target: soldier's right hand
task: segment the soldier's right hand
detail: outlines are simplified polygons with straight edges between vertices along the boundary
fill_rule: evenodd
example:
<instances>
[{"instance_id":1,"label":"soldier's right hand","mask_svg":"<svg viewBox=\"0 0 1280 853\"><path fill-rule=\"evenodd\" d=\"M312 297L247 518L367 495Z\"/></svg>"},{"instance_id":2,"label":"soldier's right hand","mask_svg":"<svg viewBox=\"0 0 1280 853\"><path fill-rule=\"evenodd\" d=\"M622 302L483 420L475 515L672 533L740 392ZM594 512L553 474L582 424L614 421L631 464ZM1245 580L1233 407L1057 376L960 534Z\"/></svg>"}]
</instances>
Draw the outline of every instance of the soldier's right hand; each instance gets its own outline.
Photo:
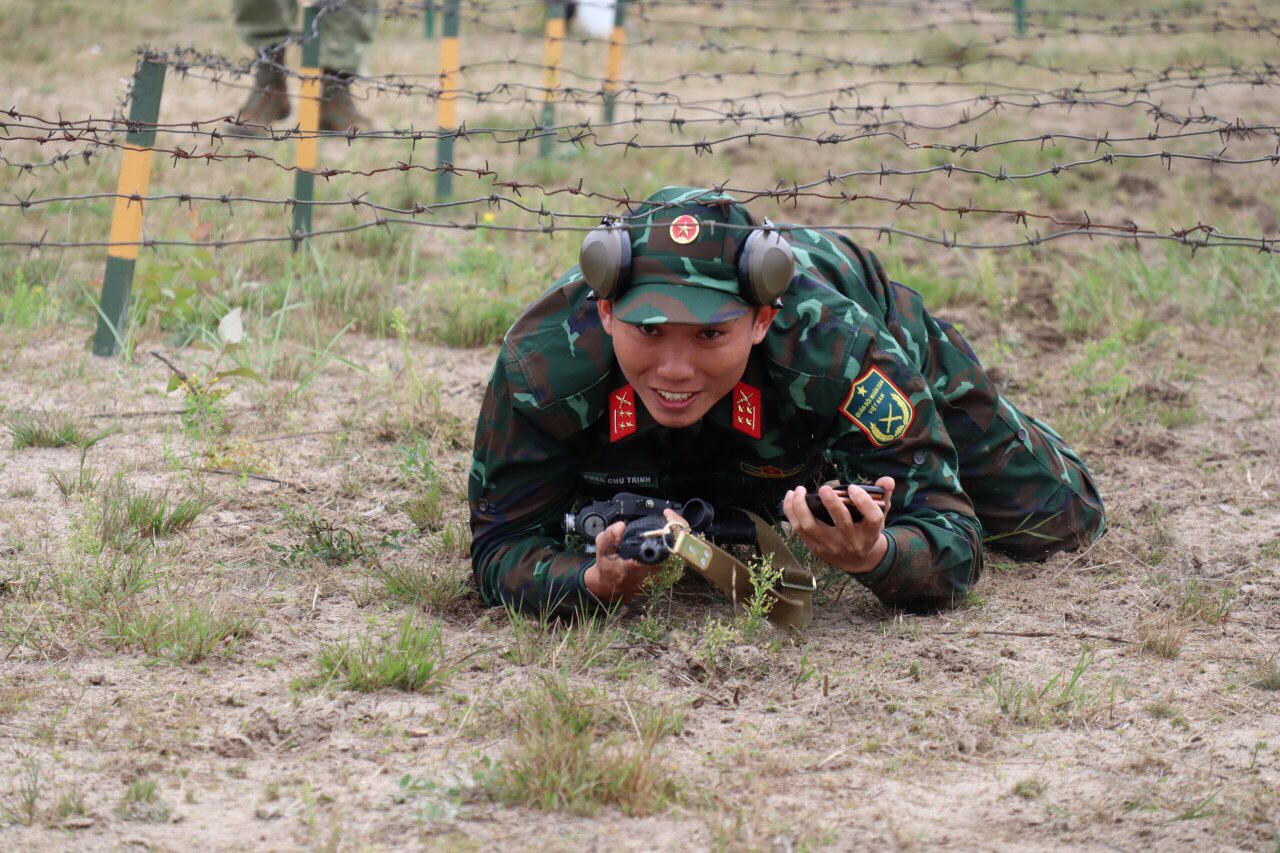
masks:
<instances>
[{"instance_id":1,"label":"soldier's right hand","mask_svg":"<svg viewBox=\"0 0 1280 853\"><path fill-rule=\"evenodd\" d=\"M584 582L588 590L601 601L613 602L630 600L643 591L646 583L661 571L661 565L647 565L637 561L618 558L618 551L627 523L618 520L596 536L596 563L588 568L584 576ZM669 521L682 519L669 508L664 512Z\"/></svg>"}]
</instances>

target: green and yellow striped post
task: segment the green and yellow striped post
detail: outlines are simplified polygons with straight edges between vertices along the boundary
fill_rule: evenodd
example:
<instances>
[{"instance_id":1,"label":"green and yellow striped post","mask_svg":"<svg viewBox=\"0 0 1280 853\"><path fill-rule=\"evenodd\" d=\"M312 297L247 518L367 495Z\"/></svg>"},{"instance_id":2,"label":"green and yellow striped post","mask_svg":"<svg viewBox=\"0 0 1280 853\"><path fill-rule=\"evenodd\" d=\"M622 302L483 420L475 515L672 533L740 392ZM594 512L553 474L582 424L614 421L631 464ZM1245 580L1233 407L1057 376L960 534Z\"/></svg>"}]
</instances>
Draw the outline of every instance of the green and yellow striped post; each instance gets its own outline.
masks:
<instances>
[{"instance_id":1,"label":"green and yellow striped post","mask_svg":"<svg viewBox=\"0 0 1280 853\"><path fill-rule=\"evenodd\" d=\"M166 65L143 59L137 67L133 81L128 133L116 191L97 325L92 352L99 356L115 356L125 333L133 278L141 243L144 208L142 198L148 191L159 110L163 88Z\"/></svg>"},{"instance_id":2,"label":"green and yellow striped post","mask_svg":"<svg viewBox=\"0 0 1280 853\"><path fill-rule=\"evenodd\" d=\"M546 89L541 120L544 132L539 141L539 156L544 157L551 153L555 140L555 136L544 131L555 123L555 107L554 103L558 87L565 32L565 4L555 2L548 2L545 29L546 42L544 55L545 77L544 89Z\"/></svg>"},{"instance_id":3,"label":"green and yellow striped post","mask_svg":"<svg viewBox=\"0 0 1280 853\"><path fill-rule=\"evenodd\" d=\"M316 24L317 6L308 6L304 13L298 108L299 119L297 144L293 222L293 251L297 251L305 235L311 232L318 145L319 117L322 94L321 71L319 64L320 38Z\"/></svg>"},{"instance_id":4,"label":"green and yellow striped post","mask_svg":"<svg viewBox=\"0 0 1280 853\"><path fill-rule=\"evenodd\" d=\"M614 25L611 34L607 58L604 88L604 122L611 123L614 119L614 105L616 94L620 87L619 83L622 67L623 49L625 42L624 20L626 0L616 0Z\"/></svg>"},{"instance_id":5,"label":"green and yellow striped post","mask_svg":"<svg viewBox=\"0 0 1280 853\"><path fill-rule=\"evenodd\" d=\"M454 136L449 133L458 127L456 107L457 90L460 61L458 0L444 0L442 34L440 53L440 93L438 103L438 126L441 133L438 139L437 152L437 165L442 167L453 163ZM452 172L441 170L436 173L436 189L437 201L451 198L452 186Z\"/></svg>"},{"instance_id":6,"label":"green and yellow striped post","mask_svg":"<svg viewBox=\"0 0 1280 853\"><path fill-rule=\"evenodd\" d=\"M1025 14L1026 16L1025 0L1014 0L1015 29L1016 33L1019 37L1025 36L1026 28Z\"/></svg>"}]
</instances>

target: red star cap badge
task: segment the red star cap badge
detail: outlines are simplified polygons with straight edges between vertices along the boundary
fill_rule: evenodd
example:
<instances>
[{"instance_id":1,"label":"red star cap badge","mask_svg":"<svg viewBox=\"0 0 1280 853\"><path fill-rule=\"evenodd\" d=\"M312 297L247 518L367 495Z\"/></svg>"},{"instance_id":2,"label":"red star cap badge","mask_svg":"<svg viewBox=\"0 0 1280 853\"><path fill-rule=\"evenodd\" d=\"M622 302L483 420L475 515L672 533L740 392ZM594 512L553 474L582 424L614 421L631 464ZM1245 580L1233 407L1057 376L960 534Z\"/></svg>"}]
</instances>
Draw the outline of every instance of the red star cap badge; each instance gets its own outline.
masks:
<instances>
[{"instance_id":1,"label":"red star cap badge","mask_svg":"<svg viewBox=\"0 0 1280 853\"><path fill-rule=\"evenodd\" d=\"M699 221L691 215L685 214L675 219L671 224L669 231L671 239L676 243L681 245L688 244L697 239L700 229Z\"/></svg>"}]
</instances>

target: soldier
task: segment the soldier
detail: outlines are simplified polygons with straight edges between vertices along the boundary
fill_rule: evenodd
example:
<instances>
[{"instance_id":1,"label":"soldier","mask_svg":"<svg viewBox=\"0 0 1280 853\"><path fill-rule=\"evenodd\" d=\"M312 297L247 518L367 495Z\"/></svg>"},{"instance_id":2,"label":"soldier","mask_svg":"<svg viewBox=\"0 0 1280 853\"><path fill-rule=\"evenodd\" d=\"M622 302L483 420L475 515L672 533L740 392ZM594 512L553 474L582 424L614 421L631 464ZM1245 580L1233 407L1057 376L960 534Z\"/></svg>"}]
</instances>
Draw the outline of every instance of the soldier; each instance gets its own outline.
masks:
<instances>
[{"instance_id":1,"label":"soldier","mask_svg":"<svg viewBox=\"0 0 1280 853\"><path fill-rule=\"evenodd\" d=\"M288 118L291 112L284 66L285 52L282 44L296 27L298 0L233 0L235 24L243 41L256 51L258 58L253 87L230 132L239 134L265 135L267 128ZM323 72L323 89L320 114L320 130L343 133L354 127L368 127L367 121L356 109L350 90L350 78L361 70L378 18L376 0L341 0L322 7L319 15L320 61Z\"/></svg>"},{"instance_id":2,"label":"soldier","mask_svg":"<svg viewBox=\"0 0 1280 853\"><path fill-rule=\"evenodd\" d=\"M743 205L715 191L670 187L647 199L622 227L606 224L585 239L578 266L569 270L520 317L504 337L479 417L469 487L475 580L485 600L535 611L624 601L638 594L656 568L617 558L621 521L597 536L595 557L565 548L560 519L575 505L626 489L677 501L698 497L776 517L778 506L814 556L856 578L886 604L916 609L943 606L964 595L980 576L984 538L1017 555L1034 558L1093 542L1105 526L1102 503L1089 471L1059 435L1005 400L956 329L926 313L918 293L888 280L876 257L836 233L791 226L761 228ZM849 490L863 520L856 523L829 485L818 490L836 525L816 521L803 497L826 479L879 484L890 495L888 514L859 489Z\"/></svg>"}]
</instances>

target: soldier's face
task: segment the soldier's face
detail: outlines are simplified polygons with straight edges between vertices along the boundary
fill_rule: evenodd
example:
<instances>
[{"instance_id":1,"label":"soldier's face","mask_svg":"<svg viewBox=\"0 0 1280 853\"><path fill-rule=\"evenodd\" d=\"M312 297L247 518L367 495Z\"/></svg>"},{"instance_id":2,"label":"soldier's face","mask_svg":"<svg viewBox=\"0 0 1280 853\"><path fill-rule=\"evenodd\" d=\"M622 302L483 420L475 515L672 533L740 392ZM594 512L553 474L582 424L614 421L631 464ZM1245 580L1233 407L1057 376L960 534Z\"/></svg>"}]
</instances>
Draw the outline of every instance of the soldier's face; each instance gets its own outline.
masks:
<instances>
[{"instance_id":1,"label":"soldier's face","mask_svg":"<svg viewBox=\"0 0 1280 853\"><path fill-rule=\"evenodd\" d=\"M677 428L692 425L705 415L717 401L729 393L744 373L752 346L762 341L777 310L767 306L730 322L704 326L679 324L635 325L615 320L609 300L600 300L598 307L604 330L612 336L616 357L624 375L654 419L663 426Z\"/></svg>"}]
</instances>

